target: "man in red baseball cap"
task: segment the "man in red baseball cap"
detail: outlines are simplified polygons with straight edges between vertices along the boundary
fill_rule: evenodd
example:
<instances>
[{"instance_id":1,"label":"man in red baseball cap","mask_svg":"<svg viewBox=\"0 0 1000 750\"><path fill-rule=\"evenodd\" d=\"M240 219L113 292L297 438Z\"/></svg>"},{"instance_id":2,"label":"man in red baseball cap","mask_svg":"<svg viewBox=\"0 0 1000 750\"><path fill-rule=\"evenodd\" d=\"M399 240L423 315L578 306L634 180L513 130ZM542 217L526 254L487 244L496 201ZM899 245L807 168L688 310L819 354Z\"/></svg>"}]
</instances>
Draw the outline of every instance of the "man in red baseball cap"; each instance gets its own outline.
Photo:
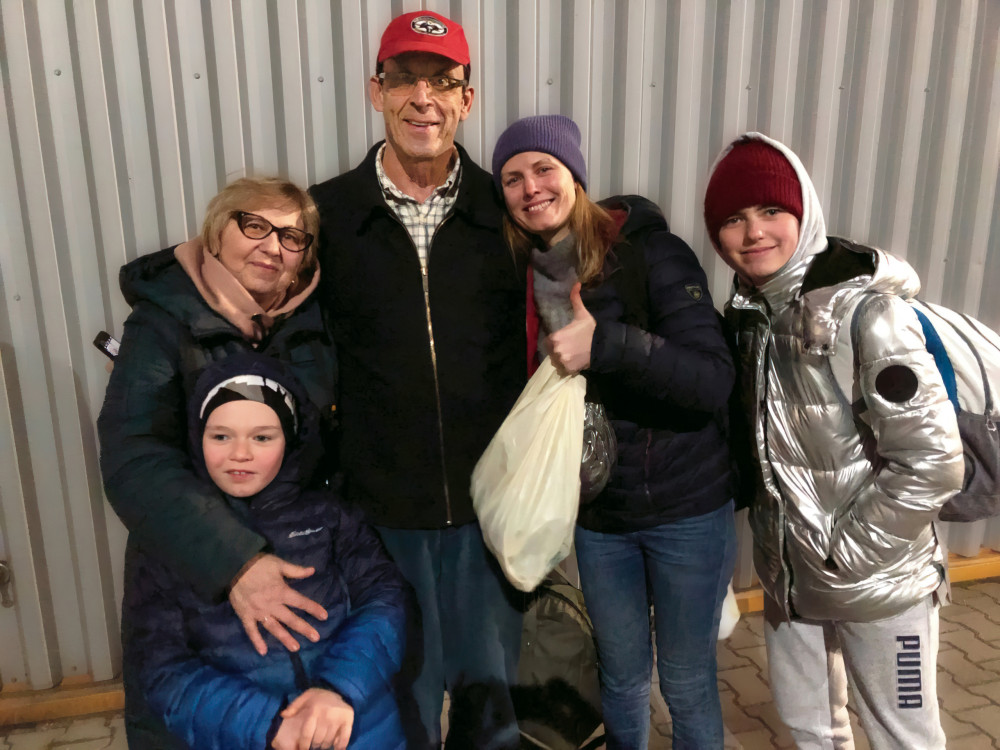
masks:
<instances>
[{"instance_id":1,"label":"man in red baseball cap","mask_svg":"<svg viewBox=\"0 0 1000 750\"><path fill-rule=\"evenodd\" d=\"M414 590L418 602L408 629L410 642L397 688L409 748L440 748L443 692L451 694L448 748L517 748L520 740L508 687L516 678L521 622L518 599L484 545L469 493L472 468L521 391L526 375L525 292L500 232L502 209L490 178L454 140L458 125L469 116L474 99L468 43L461 25L429 10L395 17L385 29L368 86L371 104L384 118L385 136L357 168L310 189L321 213L319 298L325 308L338 354L340 386L341 465L348 497L364 509Z\"/></svg>"}]
</instances>

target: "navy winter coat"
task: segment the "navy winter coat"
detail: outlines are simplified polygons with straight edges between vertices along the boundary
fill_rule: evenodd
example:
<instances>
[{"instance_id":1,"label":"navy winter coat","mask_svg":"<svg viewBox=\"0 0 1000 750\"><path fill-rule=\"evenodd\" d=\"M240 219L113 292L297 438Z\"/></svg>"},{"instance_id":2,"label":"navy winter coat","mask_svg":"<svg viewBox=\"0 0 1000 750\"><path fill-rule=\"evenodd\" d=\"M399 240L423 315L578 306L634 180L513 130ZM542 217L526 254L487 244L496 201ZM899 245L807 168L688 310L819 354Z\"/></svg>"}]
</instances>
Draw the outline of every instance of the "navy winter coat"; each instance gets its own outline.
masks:
<instances>
[{"instance_id":1,"label":"navy winter coat","mask_svg":"<svg viewBox=\"0 0 1000 750\"><path fill-rule=\"evenodd\" d=\"M275 325L256 348L232 324L208 306L170 248L135 259L120 270L120 287L127 302L132 306L97 424L101 447L101 468L108 500L129 531L129 547L138 546L165 561L206 597L224 597L234 575L266 545L262 537L240 523L214 486L194 476L187 449L186 403L197 378L206 365L241 352L257 351L287 363L316 406L328 413L335 400L336 359L332 342L326 333L315 294Z\"/></svg>"},{"instance_id":2,"label":"navy winter coat","mask_svg":"<svg viewBox=\"0 0 1000 750\"><path fill-rule=\"evenodd\" d=\"M268 653L262 657L254 650L229 602L207 603L177 573L140 551L125 583L124 607L133 629L134 647L144 655L138 676L149 707L192 749L267 748L280 722L279 711L308 687L326 687L339 693L356 710L350 749L382 750L405 746L390 684L403 656L406 587L375 533L362 520L359 514L342 506L331 491L301 491L298 478L317 460L316 415L303 393L273 360L237 355L209 369L198 382L190 414L193 463L205 474L195 410L211 387L227 377L246 372L260 373L290 387L300 405L299 439L289 446L277 478L255 497L226 500L245 525L264 537L275 554L288 562L317 569L310 578L289 582L297 591L326 607L329 617L324 623L305 616L320 634L317 644L300 638L301 650L293 654L267 633Z\"/></svg>"},{"instance_id":3,"label":"navy winter coat","mask_svg":"<svg viewBox=\"0 0 1000 750\"><path fill-rule=\"evenodd\" d=\"M735 379L734 365L698 259L684 241L671 233L661 212L652 202L637 196L622 196L601 202L622 224L619 241L608 252L602 281L581 291L581 300L596 320L589 369L583 372L592 388L604 403L616 433L619 449L618 464L607 486L598 498L581 508L578 523L588 530L610 533L630 532L712 512L734 497L735 482L725 430L727 404ZM640 326L634 318L645 318Z\"/></svg>"}]
</instances>

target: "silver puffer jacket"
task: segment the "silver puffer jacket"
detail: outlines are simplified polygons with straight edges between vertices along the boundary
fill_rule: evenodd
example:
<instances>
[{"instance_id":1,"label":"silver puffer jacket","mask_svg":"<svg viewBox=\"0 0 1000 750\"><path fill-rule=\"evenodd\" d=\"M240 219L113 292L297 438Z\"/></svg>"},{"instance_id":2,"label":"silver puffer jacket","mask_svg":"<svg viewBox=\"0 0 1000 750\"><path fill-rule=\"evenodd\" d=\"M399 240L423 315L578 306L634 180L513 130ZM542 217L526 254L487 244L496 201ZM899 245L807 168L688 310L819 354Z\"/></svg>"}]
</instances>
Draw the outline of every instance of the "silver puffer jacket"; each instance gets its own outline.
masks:
<instances>
[{"instance_id":1,"label":"silver puffer jacket","mask_svg":"<svg viewBox=\"0 0 1000 750\"><path fill-rule=\"evenodd\" d=\"M940 507L963 486L964 462L956 418L916 317L906 300L916 294L920 284L912 268L904 261L871 248L859 248L827 238L815 190L799 160L781 144L754 133L783 152L796 169L803 188L804 209L799 245L789 262L759 289L741 284L727 306L727 317L737 331L744 401L749 406L754 442L760 468L758 492L751 512L755 565L764 589L786 615L820 620L875 621L900 613L945 584L944 555L932 525ZM849 382L854 364L858 369L851 395L843 392L834 373L847 365ZM855 341L851 342L851 318L862 297ZM825 262L824 273L817 273L813 263ZM856 421L851 403L861 415Z\"/></svg>"}]
</instances>

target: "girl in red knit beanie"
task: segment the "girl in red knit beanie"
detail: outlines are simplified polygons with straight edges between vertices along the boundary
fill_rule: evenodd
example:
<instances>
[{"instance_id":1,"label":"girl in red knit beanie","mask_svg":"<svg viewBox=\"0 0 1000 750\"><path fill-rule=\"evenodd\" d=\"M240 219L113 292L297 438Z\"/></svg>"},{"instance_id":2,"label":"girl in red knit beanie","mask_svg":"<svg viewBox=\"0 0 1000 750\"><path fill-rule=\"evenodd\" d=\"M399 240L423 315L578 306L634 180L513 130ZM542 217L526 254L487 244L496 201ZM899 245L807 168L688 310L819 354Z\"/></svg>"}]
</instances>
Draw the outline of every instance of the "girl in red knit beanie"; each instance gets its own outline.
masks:
<instances>
[{"instance_id":1,"label":"girl in red knit beanie","mask_svg":"<svg viewBox=\"0 0 1000 750\"><path fill-rule=\"evenodd\" d=\"M747 449L757 488L750 512L755 565L765 596L765 636L771 685L778 711L799 748L849 748L854 746L847 708L848 683L854 691L858 714L872 748L945 748L936 691L939 604L947 594L944 551L932 525L941 506L963 486L964 460L956 417L909 300L919 289L919 280L907 262L876 249L828 236L814 185L796 155L781 143L752 132L729 145L714 166L705 196L705 226L718 254L738 275L725 315L738 337L740 393L753 436Z\"/></svg>"}]
</instances>

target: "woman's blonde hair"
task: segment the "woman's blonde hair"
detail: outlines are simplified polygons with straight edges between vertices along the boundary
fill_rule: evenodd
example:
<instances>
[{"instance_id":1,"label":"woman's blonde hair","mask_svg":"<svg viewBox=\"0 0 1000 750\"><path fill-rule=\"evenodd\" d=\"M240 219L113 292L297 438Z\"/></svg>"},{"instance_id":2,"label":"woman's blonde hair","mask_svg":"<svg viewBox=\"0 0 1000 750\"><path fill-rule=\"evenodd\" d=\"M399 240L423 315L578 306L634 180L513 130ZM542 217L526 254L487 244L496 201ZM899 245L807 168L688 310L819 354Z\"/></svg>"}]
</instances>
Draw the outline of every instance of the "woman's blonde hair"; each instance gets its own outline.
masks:
<instances>
[{"instance_id":1,"label":"woman's blonde hair","mask_svg":"<svg viewBox=\"0 0 1000 750\"><path fill-rule=\"evenodd\" d=\"M299 280L306 280L311 278L317 266L317 238L319 230L319 214L315 204L307 192L291 182L280 178L268 177L248 177L238 179L227 185L209 202L202 227L202 239L207 250L214 256L218 256L221 248L221 234L236 212L244 211L253 213L262 210L296 210L300 212L304 229L315 238L305 252L298 273Z\"/></svg>"},{"instance_id":2,"label":"woman's blonde hair","mask_svg":"<svg viewBox=\"0 0 1000 750\"><path fill-rule=\"evenodd\" d=\"M576 200L568 220L570 229L577 242L578 254L577 273L579 279L584 286L601 280L604 261L608 251L618 236L618 225L608 212L591 200L580 183L575 181ZM540 246L541 240L538 235L526 231L514 222L507 211L504 216L503 226L504 236L515 255L529 256L533 247Z\"/></svg>"}]
</instances>

